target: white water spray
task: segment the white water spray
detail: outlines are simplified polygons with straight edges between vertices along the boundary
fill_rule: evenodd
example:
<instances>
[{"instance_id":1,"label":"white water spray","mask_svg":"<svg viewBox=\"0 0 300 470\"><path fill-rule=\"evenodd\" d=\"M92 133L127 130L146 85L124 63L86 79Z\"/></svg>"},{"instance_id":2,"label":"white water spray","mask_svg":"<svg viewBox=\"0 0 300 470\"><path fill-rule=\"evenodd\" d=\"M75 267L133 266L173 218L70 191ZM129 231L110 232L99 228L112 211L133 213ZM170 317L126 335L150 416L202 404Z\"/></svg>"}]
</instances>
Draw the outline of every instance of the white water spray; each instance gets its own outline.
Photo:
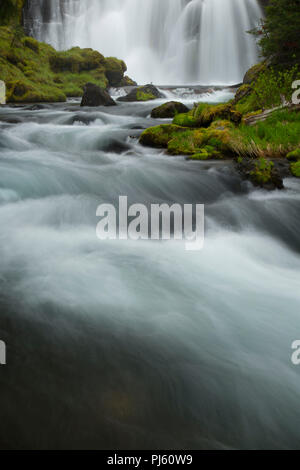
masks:
<instances>
[{"instance_id":1,"label":"white water spray","mask_svg":"<svg viewBox=\"0 0 300 470\"><path fill-rule=\"evenodd\" d=\"M246 32L256 25L262 13L257 0L86 0L82 2L74 0L32 0L25 19L33 34L39 39L50 43L61 50L74 46L91 47L100 51L107 56L116 56L126 61L129 74L140 83L152 82L163 85L170 84L232 84L240 82L246 70L257 61L257 49L254 39Z\"/></svg>"}]
</instances>

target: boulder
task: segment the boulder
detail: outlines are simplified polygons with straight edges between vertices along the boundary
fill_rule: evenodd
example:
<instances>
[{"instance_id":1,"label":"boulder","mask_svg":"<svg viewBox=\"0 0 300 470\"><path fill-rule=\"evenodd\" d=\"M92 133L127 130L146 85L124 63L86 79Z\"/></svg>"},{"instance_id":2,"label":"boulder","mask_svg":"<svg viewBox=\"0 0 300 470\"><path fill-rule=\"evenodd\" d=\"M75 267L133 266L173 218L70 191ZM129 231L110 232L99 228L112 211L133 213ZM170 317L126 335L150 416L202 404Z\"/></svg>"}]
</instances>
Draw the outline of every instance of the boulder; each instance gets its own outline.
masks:
<instances>
[{"instance_id":1,"label":"boulder","mask_svg":"<svg viewBox=\"0 0 300 470\"><path fill-rule=\"evenodd\" d=\"M84 87L84 94L82 98L81 105L82 106L96 107L99 106L115 106L116 104L107 91L103 89L92 83L87 83Z\"/></svg>"},{"instance_id":2,"label":"boulder","mask_svg":"<svg viewBox=\"0 0 300 470\"><path fill-rule=\"evenodd\" d=\"M255 159L249 158L243 157L245 158L239 157L237 164L237 169L241 176L245 179L250 180L253 185L267 190L284 189L283 178L282 171L278 165L275 165L273 161L268 160L264 158Z\"/></svg>"},{"instance_id":3,"label":"boulder","mask_svg":"<svg viewBox=\"0 0 300 470\"><path fill-rule=\"evenodd\" d=\"M130 93L123 97L118 98L118 101L125 102L143 102L153 100L159 98L163 98L163 96L155 86L151 84L149 85L150 84L143 86L135 88L134 89L130 91Z\"/></svg>"},{"instance_id":4,"label":"boulder","mask_svg":"<svg viewBox=\"0 0 300 470\"><path fill-rule=\"evenodd\" d=\"M158 107L153 109L151 115L152 118L160 119L169 118L174 118L177 114L181 113L185 113L189 112L189 109L183 104L179 102L174 101L170 101Z\"/></svg>"},{"instance_id":5,"label":"boulder","mask_svg":"<svg viewBox=\"0 0 300 470\"><path fill-rule=\"evenodd\" d=\"M136 87L137 85L137 84L134 80L127 76L124 76L122 80L121 81L118 86L123 87L129 86L133 86Z\"/></svg>"},{"instance_id":6,"label":"boulder","mask_svg":"<svg viewBox=\"0 0 300 470\"><path fill-rule=\"evenodd\" d=\"M109 57L105 59L105 73L110 85L114 87L121 86L121 82L127 69L127 67L124 61L118 59L113 57Z\"/></svg>"}]
</instances>

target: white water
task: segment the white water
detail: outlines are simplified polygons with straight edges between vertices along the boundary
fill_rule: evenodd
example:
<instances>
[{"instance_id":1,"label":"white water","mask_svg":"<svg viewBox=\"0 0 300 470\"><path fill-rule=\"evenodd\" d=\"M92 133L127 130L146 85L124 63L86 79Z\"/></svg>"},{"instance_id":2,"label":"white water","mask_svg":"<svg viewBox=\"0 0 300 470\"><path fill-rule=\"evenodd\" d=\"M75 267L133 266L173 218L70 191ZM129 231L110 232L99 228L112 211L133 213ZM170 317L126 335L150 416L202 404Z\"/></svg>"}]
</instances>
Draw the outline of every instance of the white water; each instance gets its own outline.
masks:
<instances>
[{"instance_id":1,"label":"white water","mask_svg":"<svg viewBox=\"0 0 300 470\"><path fill-rule=\"evenodd\" d=\"M160 449L299 448L300 397L299 368L291 363L291 343L300 336L300 283L299 233L300 181L292 178L285 180L286 191L267 193L244 183L225 163L189 162L140 146L135 138L142 131L136 129L156 123L147 117L157 102L126 104L110 108L80 108L76 102L45 106L41 109L6 107L0 110L0 336L9 346L9 366L0 373L0 444L16 448ZM122 194L128 195L130 203L206 203L207 230L204 250L192 255L184 250L183 242L100 242L96 237L96 209L99 203L115 203Z\"/></svg>"},{"instance_id":2,"label":"white water","mask_svg":"<svg viewBox=\"0 0 300 470\"><path fill-rule=\"evenodd\" d=\"M106 56L116 56L126 61L129 75L140 83L173 84L232 84L240 82L246 70L257 61L257 49L254 39L245 32L255 26L263 14L256 0L86 0L81 2L74 0L32 0L32 5L28 15L35 19L30 25L32 32L37 38L53 44L56 48L65 49L77 45L83 47L91 47L100 51Z\"/></svg>"}]
</instances>

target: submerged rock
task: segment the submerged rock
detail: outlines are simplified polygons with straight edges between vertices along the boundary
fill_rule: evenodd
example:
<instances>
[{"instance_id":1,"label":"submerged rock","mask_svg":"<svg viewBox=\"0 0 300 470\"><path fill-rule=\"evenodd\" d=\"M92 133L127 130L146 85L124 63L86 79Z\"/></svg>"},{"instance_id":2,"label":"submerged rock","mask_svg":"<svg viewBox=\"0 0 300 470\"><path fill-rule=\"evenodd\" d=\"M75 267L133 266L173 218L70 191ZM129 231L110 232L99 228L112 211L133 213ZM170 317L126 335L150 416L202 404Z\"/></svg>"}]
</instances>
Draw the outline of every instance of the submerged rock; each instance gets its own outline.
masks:
<instances>
[{"instance_id":1,"label":"submerged rock","mask_svg":"<svg viewBox=\"0 0 300 470\"><path fill-rule=\"evenodd\" d=\"M180 102L172 101L170 101L158 107L153 109L151 115L152 118L164 119L165 118L173 118L179 113L185 113L189 112L189 110L185 105Z\"/></svg>"},{"instance_id":2,"label":"submerged rock","mask_svg":"<svg viewBox=\"0 0 300 470\"><path fill-rule=\"evenodd\" d=\"M92 83L87 83L84 88L84 94L82 98L81 105L82 106L96 107L99 106L115 106L116 104L107 91L103 89Z\"/></svg>"},{"instance_id":3,"label":"submerged rock","mask_svg":"<svg viewBox=\"0 0 300 470\"><path fill-rule=\"evenodd\" d=\"M154 100L158 98L163 98L163 96L160 92L154 85L150 84L147 85L135 88L129 92L126 96L118 98L118 101L125 102L137 102Z\"/></svg>"}]
</instances>

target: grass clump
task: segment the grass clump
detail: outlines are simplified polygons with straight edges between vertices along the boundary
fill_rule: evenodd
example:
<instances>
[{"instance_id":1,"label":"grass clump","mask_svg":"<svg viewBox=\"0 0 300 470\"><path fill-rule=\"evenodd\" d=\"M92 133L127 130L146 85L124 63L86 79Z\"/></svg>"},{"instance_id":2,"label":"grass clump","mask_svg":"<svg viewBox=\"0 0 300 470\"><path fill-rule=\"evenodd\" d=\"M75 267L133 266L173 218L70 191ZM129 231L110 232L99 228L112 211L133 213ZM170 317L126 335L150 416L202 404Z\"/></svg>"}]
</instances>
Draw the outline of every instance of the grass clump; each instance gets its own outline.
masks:
<instances>
[{"instance_id":1,"label":"grass clump","mask_svg":"<svg viewBox=\"0 0 300 470\"><path fill-rule=\"evenodd\" d=\"M287 110L282 110L274 113L263 122L259 122L253 126L241 125L239 128L231 130L230 146L237 155L256 158L266 156L272 158L285 157L290 152L299 146L300 134L300 114L296 112L291 112Z\"/></svg>"}]
</instances>

